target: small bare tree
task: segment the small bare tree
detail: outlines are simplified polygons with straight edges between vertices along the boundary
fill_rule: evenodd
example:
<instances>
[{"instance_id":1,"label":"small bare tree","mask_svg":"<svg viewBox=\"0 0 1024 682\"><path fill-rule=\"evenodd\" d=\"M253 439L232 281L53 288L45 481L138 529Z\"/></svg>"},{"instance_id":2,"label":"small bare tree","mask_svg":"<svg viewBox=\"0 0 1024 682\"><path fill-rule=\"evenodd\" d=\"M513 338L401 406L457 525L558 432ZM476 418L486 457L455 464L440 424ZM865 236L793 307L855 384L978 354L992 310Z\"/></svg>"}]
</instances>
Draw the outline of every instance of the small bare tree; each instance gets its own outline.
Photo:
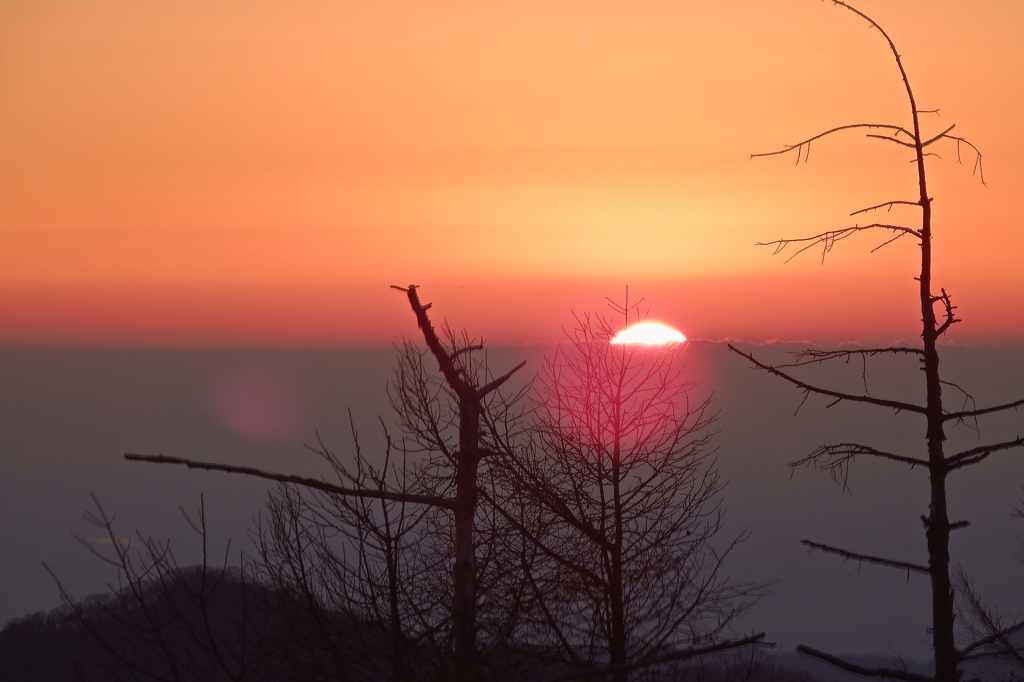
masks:
<instances>
[{"instance_id":1,"label":"small bare tree","mask_svg":"<svg viewBox=\"0 0 1024 682\"><path fill-rule=\"evenodd\" d=\"M631 671L760 642L764 633L736 640L721 640L723 631L748 604L756 586L730 584L722 574L722 563L731 545L716 553L711 542L723 528L720 495L724 485L716 470L710 448L712 416L710 398L694 399L695 384L683 374L683 346L613 345L616 323L600 315L577 316L567 343L544 361L536 403L537 423L533 447L510 462L508 491L519 499L503 506L521 514L515 523L532 538L538 551L524 568L532 587L532 614L540 637L582 676L608 675L616 682L628 681ZM612 306L623 322L639 313L627 304Z\"/></svg>"},{"instance_id":2,"label":"small bare tree","mask_svg":"<svg viewBox=\"0 0 1024 682\"><path fill-rule=\"evenodd\" d=\"M836 403L862 403L905 414L918 416L923 419L925 448L922 455L886 452L869 444L843 443L822 446L792 466L806 465L829 473L845 485L848 468L856 458L869 457L928 470L930 505L924 520L928 565L860 553L808 540L802 541L807 547L861 562L867 562L927 576L931 584L931 628L935 682L955 682L961 677L961 664L975 656L996 636L1024 626L1021 622L1008 625L998 632L957 647L954 634L955 599L950 567L950 533L968 523L950 520L947 507L947 478L965 467L980 463L996 452L1024 447L1024 438L984 444L951 454L944 452L945 426L1023 406L1024 399L986 408L948 409L943 399L943 387L950 385L941 379L938 341L957 320L950 295L941 287L936 294L932 273L932 199L928 189L926 162L931 146L948 141L956 145L958 157L964 148L974 155L974 169L984 183L981 152L966 139L953 134L954 125L932 134L922 132L921 116L938 112L919 108L899 51L887 32L870 17L841 0L831 2L856 15L882 36L891 52L907 97L909 124L857 123L839 126L773 152L753 156L795 154L798 162L806 159L812 143L844 131L865 131L866 136L905 148L912 154L918 191L916 197L890 199L853 212L854 216L881 210L911 208L917 213L916 226L885 222L873 222L830 230L809 237L771 241L776 253L821 248L823 257L840 241L862 232L883 232L886 238L876 249L900 239L911 239L920 245L921 254L917 278L919 307L922 322L921 347L891 347L856 350L807 350L798 354L793 363L771 366L731 346L756 367L791 384L808 395L820 395ZM917 359L923 371L924 402L918 403L875 397L867 392L853 393L819 386L795 375L799 367L855 358L865 359L886 355ZM933 678L894 668L865 668L803 645L797 650L854 673L909 682L922 682Z\"/></svg>"},{"instance_id":3,"label":"small bare tree","mask_svg":"<svg viewBox=\"0 0 1024 682\"><path fill-rule=\"evenodd\" d=\"M420 670L444 665L436 635L444 628L447 604L423 586L443 581L444 558L432 557L424 550L428 515L438 512L431 506L384 499L337 495L283 483L269 494L267 518L260 517L252 535L258 552L244 567L256 582L271 588L276 596L275 610L281 620L290 624L290 644L300 640L312 648L328 652L324 668L340 670L354 643L364 652L361 679L412 680L412 653ZM375 467L362 455L357 431L351 425L355 451L353 472L321 442L317 451L340 479L358 488L407 493L416 480L416 470L392 461L394 450L385 428L385 460ZM355 628L336 622L340 619L348 619ZM341 646L341 638L349 640L348 646Z\"/></svg>"},{"instance_id":4,"label":"small bare tree","mask_svg":"<svg viewBox=\"0 0 1024 682\"><path fill-rule=\"evenodd\" d=\"M1024 679L1024 641L1021 636L1024 625L1019 614L1012 614L1002 610L999 606L986 602L962 567L954 573L954 586L957 592L957 624L960 631L967 640L976 643L970 658L973 664L971 672L987 673L987 677L1014 680ZM1016 559L1024 567L1024 539L1018 537ZM1024 499L1014 506L1012 516L1017 519L1024 519Z\"/></svg>"},{"instance_id":5,"label":"small bare tree","mask_svg":"<svg viewBox=\"0 0 1024 682\"><path fill-rule=\"evenodd\" d=\"M428 669L432 653L423 646L423 631L407 623L410 603L420 610L442 611L418 592L413 600L408 595L423 581L406 565L422 553L408 550L424 510L419 504L407 514L393 502L358 499L360 513L375 502L391 512L386 520L352 518L352 509L332 506L352 498L302 497L303 488L283 484L270 495L268 519L260 521L254 532L258 554L242 557L242 567L229 567L227 551L220 567L208 562L206 520L202 505L194 517L186 515L201 543L202 564L186 567L179 564L169 542L140 535L124 539L115 531L114 518L99 505L84 517L107 536L100 545L81 541L92 553L116 569L117 579L106 593L79 600L59 589L77 633L90 646L93 654L76 662L81 681L100 678L128 682L258 682L282 680L337 682L351 680L410 679L407 653L414 648L421 671ZM357 535L362 542L337 543L337 534Z\"/></svg>"},{"instance_id":6,"label":"small bare tree","mask_svg":"<svg viewBox=\"0 0 1024 682\"><path fill-rule=\"evenodd\" d=\"M209 564L205 511L202 502L194 517L182 512L201 541L202 564L183 568L176 558L170 543L143 536L127 538L117 532L113 515L108 514L94 496L95 511L86 511L84 518L106 536L95 542L77 538L88 551L116 570L116 582L110 583L107 593L81 599L72 598L54 574L65 608L80 637L92 647L93 656L75 662L79 679L88 681L95 675L115 682L194 682L207 681L260 682L278 677L280 661L256 643L281 637L265 607L274 600L261 587L246 580L244 572L228 566L227 553L221 566Z\"/></svg>"},{"instance_id":7,"label":"small bare tree","mask_svg":"<svg viewBox=\"0 0 1024 682\"><path fill-rule=\"evenodd\" d=\"M77 628L98 654L83 663L83 680L95 669L117 680L258 682L264 680L291 679L307 681L447 679L452 661L451 578L452 550L450 513L435 506L390 499L337 494L303 485L282 482L268 494L267 513L259 515L251 535L257 548L254 555L243 554L241 568L212 567L207 564L205 515L202 510L191 524L202 540L203 564L188 568L178 565L169 543L145 536L119 540L111 517L99 506L85 518L105 531L107 552L83 542L94 554L118 569L118 581L108 594L80 601L62 592ZM435 452L408 466L408 443L395 448L385 427L383 461L374 464L364 455L350 414L354 455L347 463L320 442L315 449L341 482L355 489L410 494L445 486L447 461ZM504 552L503 535L485 515L475 543L481 560L478 577L488 616L503 609L506 578L497 567ZM423 349L405 346L395 384L412 378L400 368L420 367ZM431 392L432 410L443 403ZM430 377L416 372L420 385Z\"/></svg>"},{"instance_id":8,"label":"small bare tree","mask_svg":"<svg viewBox=\"0 0 1024 682\"><path fill-rule=\"evenodd\" d=\"M401 356L392 399L406 435L423 450L438 456L424 471L433 476L431 485L407 489L395 489L382 478L351 473L334 459L332 465L341 479L341 486L317 479L270 472L257 469L173 457L125 454L127 460L182 465L192 468L248 475L292 485L333 496L422 505L442 511L452 517L450 545L452 561L449 591L452 662L450 678L462 682L476 682L480 677L477 644L477 607L479 576L477 563L476 524L479 511L479 473L485 454L508 448L493 440L504 438L516 428L515 405L522 392L507 398L498 391L525 362L499 377L491 377L485 362L474 361L474 354L484 350L483 342L458 336L447 329L444 341L436 332L427 314L430 304L420 304L416 286L392 287L405 293L427 347L425 353L407 343ZM429 354L437 363L443 382L428 379L423 361Z\"/></svg>"}]
</instances>

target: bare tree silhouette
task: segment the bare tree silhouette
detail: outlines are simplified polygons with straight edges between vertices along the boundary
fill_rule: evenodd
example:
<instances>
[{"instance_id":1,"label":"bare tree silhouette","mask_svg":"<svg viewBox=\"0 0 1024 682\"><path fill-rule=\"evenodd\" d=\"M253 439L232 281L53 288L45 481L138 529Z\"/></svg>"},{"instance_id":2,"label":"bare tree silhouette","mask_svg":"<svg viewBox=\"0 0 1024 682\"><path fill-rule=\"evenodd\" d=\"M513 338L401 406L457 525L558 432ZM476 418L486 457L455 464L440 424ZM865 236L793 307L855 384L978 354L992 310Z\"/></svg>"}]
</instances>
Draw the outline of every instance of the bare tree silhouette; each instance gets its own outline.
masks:
<instances>
[{"instance_id":1,"label":"bare tree silhouette","mask_svg":"<svg viewBox=\"0 0 1024 682\"><path fill-rule=\"evenodd\" d=\"M806 394L824 396L834 403L859 402L924 418L926 454L922 457L884 451L863 443L842 443L822 446L792 466L806 465L828 473L845 485L848 468L857 458L872 457L912 467L925 467L929 475L930 501L928 515L922 516L929 562L925 565L849 551L835 546L804 540L805 546L855 561L867 562L927 576L931 584L931 630L936 682L956 682L961 676L961 665L985 646L985 637L958 647L954 636L955 604L949 545L951 531L968 525L964 521L951 522L947 510L947 478L952 473L981 462L996 452L1024 447L1024 438L985 444L952 454L944 452L945 426L1023 406L1024 399L984 408L948 410L944 403L937 342L957 320L950 295L942 287L936 294L932 274L932 200L928 188L925 157L934 156L929 148L940 142L955 142L959 161L962 148L974 154L974 171L984 183L981 153L969 140L953 134L953 125L931 136L922 132L921 116L938 112L919 108L899 51L888 33L870 17L842 0L831 0L836 5L856 15L882 36L891 52L907 96L910 126L885 123L857 123L835 127L779 150L754 156L769 156L795 153L797 161L806 160L812 143L845 131L864 131L866 136L903 147L912 151L918 189L917 198L888 200L853 212L854 216L883 209L910 207L920 212L916 227L886 222L874 222L829 230L806 238L780 239L765 243L775 248L775 253L793 252L792 257L812 248L820 248L823 257L839 242L860 232L882 232L886 236L876 249L903 238L913 239L920 245L919 304L922 322L921 348L893 347L838 351L808 350L798 354L793 363L772 366L730 346L758 368L791 384ZM793 368L855 358L865 359L883 355L915 357L923 369L925 396L923 404L880 398L868 394L827 389L794 376ZM897 668L865 668L803 645L797 650L848 671L869 676L915 682L933 679ZM1021 621L1002 628L1003 634L1024 626Z\"/></svg>"},{"instance_id":2,"label":"bare tree silhouette","mask_svg":"<svg viewBox=\"0 0 1024 682\"><path fill-rule=\"evenodd\" d=\"M998 606L986 602L964 570L958 568L953 577L954 585L958 595L957 604L957 624L959 629L972 645L965 659L974 663L979 672L986 673L992 678L1015 679L1024 678L1024 643L1021 639L1024 623L1019 616L1002 611ZM1024 519L1024 500L1014 506L1012 516L1017 519ZM1017 561L1024 567L1024 539L1018 538Z\"/></svg>"},{"instance_id":3,"label":"bare tree silhouette","mask_svg":"<svg viewBox=\"0 0 1024 682\"><path fill-rule=\"evenodd\" d=\"M390 679L394 682L412 679L412 652L420 669L444 668L443 644L438 641L447 623L448 602L427 587L444 580L445 561L430 556L426 549L428 516L437 512L437 507L382 499L336 495L283 483L269 494L267 519L260 517L252 534L258 553L244 565L252 579L277 594L275 610L281 620L290 624L290 638L332 653L326 666L340 671L345 649L337 640L342 637L357 641L366 652L363 678ZM350 416L355 453L352 473L322 442L317 450L340 480L349 480L355 488L403 492L415 485L417 469L392 461L394 449L385 428L386 447L383 462L375 467L364 457ZM344 614L360 624L358 634L333 626L338 614Z\"/></svg>"},{"instance_id":4,"label":"bare tree silhouette","mask_svg":"<svg viewBox=\"0 0 1024 682\"><path fill-rule=\"evenodd\" d=\"M252 468L162 456L126 455L126 459L255 476L278 483L251 533L257 552L243 556L241 569L210 569L205 558L205 521L201 512L193 528L203 537L204 561L199 571L179 567L167 543L139 536L136 556L117 541L112 519L101 510L91 519L110 536L121 583L106 596L107 616L122 623L117 633L96 625L94 610L64 595L91 639L105 654L105 664L126 679L217 679L430 680L627 678L680 669L687 661L763 643L764 633L729 639L724 631L757 592L757 586L729 584L721 565L733 543L716 553L710 542L721 529L720 482L709 448L710 400L691 401L693 385L683 376L679 351L612 346L612 323L597 316L582 318L568 349L547 360L539 399L525 401L530 382L511 395L498 390L522 364L498 378L490 375L483 343L446 329L436 334L414 287L404 288L428 344L403 343L388 392L401 436L395 440L381 419L384 444L379 461L365 456L350 413L353 453L342 458L320 441L310 448L326 462L334 480L302 477ZM227 595L242 604L235 614L217 589L227 575L242 586ZM636 308L617 308L627 321ZM433 358L440 372L426 369Z\"/></svg>"},{"instance_id":5,"label":"bare tree silhouette","mask_svg":"<svg viewBox=\"0 0 1024 682\"><path fill-rule=\"evenodd\" d=\"M274 679L280 672L281 659L270 656L254 643L279 637L264 608L273 598L259 593L261 588L246 581L245 572L228 566L227 552L221 565L215 566L209 563L205 512L202 502L194 517L182 512L200 539L203 559L201 566L181 567L169 542L141 536L125 538L115 530L115 520L93 496L95 510L84 513L85 519L105 535L98 544L77 538L89 552L116 569L116 582L109 585L108 593L84 599L73 599L54 574L64 606L81 639L91 645L93 653L88 659L75 661L78 679L94 679L94 675L117 682L258 681Z\"/></svg>"},{"instance_id":6,"label":"bare tree silhouette","mask_svg":"<svg viewBox=\"0 0 1024 682\"><path fill-rule=\"evenodd\" d=\"M536 403L537 425L532 446L508 462L506 491L512 498L498 508L517 510L514 523L532 538L538 552L523 569L531 584L531 611L539 639L583 676L605 674L616 682L626 682L632 671L762 642L764 633L733 640L722 639L723 630L750 604L758 586L730 584L722 572L722 562L738 539L716 552L711 542L722 531L721 482L710 449L712 414L709 398L694 399L696 384L685 377L682 345L648 347L611 344L617 324L601 315L579 315L565 345L544 361ZM622 321L640 313L626 301L624 306L612 304Z\"/></svg>"},{"instance_id":7,"label":"bare tree silhouette","mask_svg":"<svg viewBox=\"0 0 1024 682\"><path fill-rule=\"evenodd\" d=\"M486 453L508 448L494 440L504 438L518 426L514 408L523 391L507 398L499 390L525 362L499 377L492 377L485 362L474 360L474 354L484 350L484 344L446 329L444 341L436 333L427 314L430 304L420 304L416 286L392 287L405 293L429 353L438 364L443 383L432 383L425 374L424 353L407 343L401 356L392 399L406 435L424 451L438 455L430 467L433 479L429 488L419 483L414 489L396 488L381 475L370 472L350 472L325 449L320 453L330 461L342 485L330 483L323 480L265 471L258 469L158 455L125 454L126 460L181 465L191 468L254 476L333 496L407 504L419 504L445 511L452 519L451 551L453 556L449 590L452 660L451 679L474 682L480 678L477 644L477 614L478 580L476 523L479 510L479 469Z\"/></svg>"},{"instance_id":8,"label":"bare tree silhouette","mask_svg":"<svg viewBox=\"0 0 1024 682\"><path fill-rule=\"evenodd\" d=\"M269 496L269 518L256 527L257 555L243 556L241 567L228 566L228 550L219 566L209 563L205 515L202 505L194 516L185 515L202 544L202 564L186 567L178 563L170 543L141 535L123 539L115 529L115 519L95 501L96 510L84 516L107 536L98 549L93 542L81 541L92 553L116 569L117 579L104 594L78 599L59 587L71 623L92 652L76 661L78 678L141 682L268 682L272 680L332 681L424 679L423 671L443 670L444 656L430 649L432 632L406 622L425 610L436 616L446 605L422 592L409 599L409 592L442 575L441 571L421 571L421 565L406 566L424 553L408 549L422 535L417 532L425 508L420 505L409 515L395 503L357 498L302 497L300 488L283 484ZM352 519L353 509L337 504L356 499L355 514L376 503L391 511L388 521ZM337 543L337 534L357 534L361 542ZM420 674L412 676L410 654L414 654Z\"/></svg>"}]
</instances>

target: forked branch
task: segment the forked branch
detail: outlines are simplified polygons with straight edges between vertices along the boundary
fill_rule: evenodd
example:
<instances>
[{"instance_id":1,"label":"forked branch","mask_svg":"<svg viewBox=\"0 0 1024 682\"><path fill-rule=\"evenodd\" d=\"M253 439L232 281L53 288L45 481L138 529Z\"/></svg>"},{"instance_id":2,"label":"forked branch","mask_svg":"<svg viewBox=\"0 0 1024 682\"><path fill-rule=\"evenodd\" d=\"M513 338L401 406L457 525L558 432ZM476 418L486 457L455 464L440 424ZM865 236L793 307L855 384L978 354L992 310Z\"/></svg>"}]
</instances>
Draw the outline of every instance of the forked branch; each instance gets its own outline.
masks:
<instances>
[{"instance_id":1,"label":"forked branch","mask_svg":"<svg viewBox=\"0 0 1024 682\"><path fill-rule=\"evenodd\" d=\"M921 143L922 148L926 147L944 138L949 138L952 137L947 134L955 128L955 123L944 131ZM907 147L916 149L917 145L912 143L908 143L890 136L877 135L873 134L868 134L867 137L888 140Z\"/></svg>"},{"instance_id":2,"label":"forked branch","mask_svg":"<svg viewBox=\"0 0 1024 682\"><path fill-rule=\"evenodd\" d=\"M958 163L961 163L961 145L966 144L976 153L973 173L978 175L981 183L985 185L981 152L975 145L964 138L948 134L953 130L954 126L949 127L941 133L924 141L920 140L919 113L938 113L938 110L923 110L918 108L907 74L902 62L902 58L892 39L880 25L861 11L841 0L832 0L833 4L844 8L865 20L871 27L879 32L885 39L893 55L900 72L907 93L912 115L914 122L915 135L911 135L915 142L920 141L916 148L919 157L923 156L923 148L942 139L949 139L957 142L957 149ZM901 144L902 140L891 140ZM919 169L924 167L919 162Z\"/></svg>"},{"instance_id":3,"label":"forked branch","mask_svg":"<svg viewBox=\"0 0 1024 682\"><path fill-rule=\"evenodd\" d=\"M439 368L451 388L463 398L477 402L506 382L511 376L525 365L524 361L505 374L478 388L465 377L454 361L456 357L465 352L483 349L483 344L475 344L449 352L444 346L433 327L426 313L432 304L421 304L416 290L419 286L410 284L407 288L391 284L391 288L406 294L428 347L439 364Z\"/></svg>"},{"instance_id":4,"label":"forked branch","mask_svg":"<svg viewBox=\"0 0 1024 682\"><path fill-rule=\"evenodd\" d=\"M956 124L927 139L917 142L917 137L905 128L894 124L858 123L834 127L797 143L784 145L782 149L769 152L751 154L751 158L780 155L795 151L797 155L796 164L808 162L811 143L815 141L840 132L853 129L888 130L891 134L866 133L865 137L887 141L912 149L922 150L941 140L951 140L957 142L957 162L962 163L961 145L967 145L975 154L975 161L972 174L978 175L981 182L984 186L983 156L978 147L964 137L950 135ZM883 207L891 207L896 204L920 205L920 201L894 201L881 204L855 212L851 215ZM890 41L909 94L910 90L899 55ZM855 11L843 2L835 2ZM872 21L868 19L880 31L882 30ZM888 41L888 36L882 32Z\"/></svg>"}]
</instances>

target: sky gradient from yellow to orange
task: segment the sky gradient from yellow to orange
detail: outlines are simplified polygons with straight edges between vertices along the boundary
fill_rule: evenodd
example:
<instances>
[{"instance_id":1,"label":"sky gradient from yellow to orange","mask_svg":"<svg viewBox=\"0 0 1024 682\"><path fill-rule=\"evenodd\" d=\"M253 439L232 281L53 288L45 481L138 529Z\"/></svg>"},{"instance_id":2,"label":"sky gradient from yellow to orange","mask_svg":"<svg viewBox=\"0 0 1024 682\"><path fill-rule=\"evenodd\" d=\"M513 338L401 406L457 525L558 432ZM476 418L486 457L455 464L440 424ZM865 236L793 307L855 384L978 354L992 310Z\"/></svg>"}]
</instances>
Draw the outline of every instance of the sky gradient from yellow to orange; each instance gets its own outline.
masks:
<instances>
[{"instance_id":1,"label":"sky gradient from yellow to orange","mask_svg":"<svg viewBox=\"0 0 1024 682\"><path fill-rule=\"evenodd\" d=\"M0 17L0 343L188 345L312 345L392 342L415 331L402 299L387 285L417 283L439 316L497 342L555 341L571 310L594 310L628 284L655 316L692 338L871 342L914 338L916 247L907 242L868 253L881 238L851 239L822 262L812 253L787 264L753 242L850 225L850 211L882 201L915 197L907 151L851 135L815 144L807 166L788 158L748 159L834 125L867 121L907 123L905 95L882 39L851 13L816 0L688 2L495 2L188 0L125 3L102 0L6 0ZM1024 131L1018 122L1024 101L1024 3L992 0L865 0L859 6L885 26L900 47L922 108L941 108L925 122L936 131L952 123L983 150L987 188L972 175L973 158L946 145L930 163L936 218L936 283L950 291L964 321L949 337L963 343L1024 343ZM884 218L913 220L910 209Z\"/></svg>"}]
</instances>

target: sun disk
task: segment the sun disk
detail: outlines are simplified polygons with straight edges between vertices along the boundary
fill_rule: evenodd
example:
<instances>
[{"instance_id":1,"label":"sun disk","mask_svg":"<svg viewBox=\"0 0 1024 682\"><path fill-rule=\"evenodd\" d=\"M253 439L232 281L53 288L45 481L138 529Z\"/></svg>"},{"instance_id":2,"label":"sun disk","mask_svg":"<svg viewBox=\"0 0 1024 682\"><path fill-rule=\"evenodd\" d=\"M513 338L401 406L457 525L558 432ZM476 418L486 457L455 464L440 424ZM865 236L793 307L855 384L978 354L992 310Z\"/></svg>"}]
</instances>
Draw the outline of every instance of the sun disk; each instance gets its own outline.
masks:
<instances>
[{"instance_id":1,"label":"sun disk","mask_svg":"<svg viewBox=\"0 0 1024 682\"><path fill-rule=\"evenodd\" d=\"M686 337L676 329L660 323L650 322L643 322L618 332L610 342L614 344L663 345L673 343L681 343L686 341Z\"/></svg>"}]
</instances>

